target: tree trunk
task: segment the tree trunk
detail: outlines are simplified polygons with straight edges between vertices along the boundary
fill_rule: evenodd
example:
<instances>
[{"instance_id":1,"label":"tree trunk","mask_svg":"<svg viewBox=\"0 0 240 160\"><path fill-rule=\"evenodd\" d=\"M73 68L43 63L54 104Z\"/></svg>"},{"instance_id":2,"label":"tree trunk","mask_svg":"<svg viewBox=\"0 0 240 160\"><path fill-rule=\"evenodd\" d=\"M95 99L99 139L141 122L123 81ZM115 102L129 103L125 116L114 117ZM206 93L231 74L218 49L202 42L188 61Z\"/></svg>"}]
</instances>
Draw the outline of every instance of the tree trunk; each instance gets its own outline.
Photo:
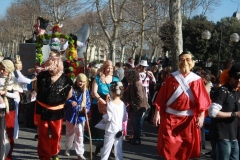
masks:
<instances>
[{"instance_id":1,"label":"tree trunk","mask_svg":"<svg viewBox=\"0 0 240 160\"><path fill-rule=\"evenodd\" d=\"M109 48L110 58L114 66L115 64L116 60L115 62L116 55L115 48L116 45L114 41L110 41L109 46Z\"/></svg>"},{"instance_id":2,"label":"tree trunk","mask_svg":"<svg viewBox=\"0 0 240 160\"><path fill-rule=\"evenodd\" d=\"M146 18L145 7L145 2L146 1L142 0L142 16L141 31L141 46L139 56L139 63L140 63L143 50L144 43L144 39L145 31L144 31L146 20L145 22Z\"/></svg>"},{"instance_id":3,"label":"tree trunk","mask_svg":"<svg viewBox=\"0 0 240 160\"><path fill-rule=\"evenodd\" d=\"M151 61L152 63L156 55L158 48L157 46L154 46L153 53L151 57Z\"/></svg>"},{"instance_id":4,"label":"tree trunk","mask_svg":"<svg viewBox=\"0 0 240 160\"><path fill-rule=\"evenodd\" d=\"M121 51L120 63L121 62L123 62L123 59L125 51L126 46L122 46Z\"/></svg>"},{"instance_id":5,"label":"tree trunk","mask_svg":"<svg viewBox=\"0 0 240 160\"><path fill-rule=\"evenodd\" d=\"M178 69L178 57L181 52L182 52L183 48L182 30L182 26L181 9L181 0L170 0L169 9L170 14L170 18L171 28L170 26L171 32L171 45L172 43L171 49L172 61L171 63L173 70L174 71Z\"/></svg>"},{"instance_id":6,"label":"tree trunk","mask_svg":"<svg viewBox=\"0 0 240 160\"><path fill-rule=\"evenodd\" d=\"M132 55L133 59L135 59L136 53L137 48L136 47L132 47Z\"/></svg>"}]
</instances>

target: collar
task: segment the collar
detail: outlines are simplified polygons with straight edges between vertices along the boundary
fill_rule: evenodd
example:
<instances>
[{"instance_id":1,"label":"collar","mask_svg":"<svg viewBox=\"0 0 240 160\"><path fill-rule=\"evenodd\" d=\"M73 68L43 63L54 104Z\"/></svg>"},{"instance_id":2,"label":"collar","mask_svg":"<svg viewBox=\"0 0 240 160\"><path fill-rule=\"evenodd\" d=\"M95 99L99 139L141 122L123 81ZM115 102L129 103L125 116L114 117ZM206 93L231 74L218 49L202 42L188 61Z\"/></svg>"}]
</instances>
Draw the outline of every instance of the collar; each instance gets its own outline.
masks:
<instances>
[{"instance_id":1,"label":"collar","mask_svg":"<svg viewBox=\"0 0 240 160\"><path fill-rule=\"evenodd\" d=\"M228 91L232 92L236 92L229 83L227 83L224 85L222 86L228 89Z\"/></svg>"}]
</instances>

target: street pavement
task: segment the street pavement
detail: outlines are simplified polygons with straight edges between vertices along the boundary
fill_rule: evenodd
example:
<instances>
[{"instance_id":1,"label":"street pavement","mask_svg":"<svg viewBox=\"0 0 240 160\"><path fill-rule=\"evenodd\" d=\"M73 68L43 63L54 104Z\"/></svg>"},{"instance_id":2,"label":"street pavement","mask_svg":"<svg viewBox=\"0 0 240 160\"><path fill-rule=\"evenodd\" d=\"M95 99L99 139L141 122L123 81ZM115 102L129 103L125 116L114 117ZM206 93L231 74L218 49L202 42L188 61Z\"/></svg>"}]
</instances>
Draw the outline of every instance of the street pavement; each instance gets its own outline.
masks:
<instances>
[{"instance_id":1,"label":"street pavement","mask_svg":"<svg viewBox=\"0 0 240 160\"><path fill-rule=\"evenodd\" d=\"M123 152L124 160L164 160L158 156L156 147L157 141L157 127L153 126L153 125L146 122L144 122L143 129L143 134L146 134L145 135L142 139L142 144L140 145L134 145L130 144L126 139L123 143ZM13 160L34 160L38 159L37 148L37 141L33 140L35 133L36 135L37 129L35 128L30 128L26 127L26 122L20 120L20 125L19 138L15 140L15 144L13 152ZM65 147L64 145L66 140L65 137L65 124L64 122L63 129L63 130L61 142L61 150L59 154L59 159L62 160L73 160L77 159L77 157L73 147L71 151L70 152L71 156L66 156L64 155ZM88 159L90 159L90 153L89 142L85 141L85 152L84 156ZM211 160L209 159L211 158L204 155L198 160ZM207 153L210 149L209 143L207 140L207 146L206 150L201 151ZM96 156L93 154L93 160L100 160L100 155ZM114 157L110 157L109 159L114 160ZM95 151L95 146L93 146L93 152Z\"/></svg>"}]
</instances>

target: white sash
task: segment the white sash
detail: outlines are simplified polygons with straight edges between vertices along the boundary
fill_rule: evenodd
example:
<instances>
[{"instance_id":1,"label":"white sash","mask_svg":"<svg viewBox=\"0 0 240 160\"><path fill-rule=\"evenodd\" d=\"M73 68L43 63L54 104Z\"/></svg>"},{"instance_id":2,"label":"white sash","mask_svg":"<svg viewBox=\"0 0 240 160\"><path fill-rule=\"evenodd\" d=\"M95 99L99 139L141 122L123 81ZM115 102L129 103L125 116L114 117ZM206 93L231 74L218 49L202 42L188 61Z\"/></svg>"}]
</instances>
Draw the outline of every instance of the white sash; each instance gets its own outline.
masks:
<instances>
[{"instance_id":1,"label":"white sash","mask_svg":"<svg viewBox=\"0 0 240 160\"><path fill-rule=\"evenodd\" d=\"M169 107L167 107L165 111L168 113L173 114L179 116L193 116L194 115L193 112L194 114L193 109L186 110L182 111L176 110Z\"/></svg>"},{"instance_id":2,"label":"white sash","mask_svg":"<svg viewBox=\"0 0 240 160\"><path fill-rule=\"evenodd\" d=\"M184 78L180 72L181 71L175 71L177 72L173 72L172 74L175 78L178 81L179 85L178 87L172 95L167 102L166 106L168 106L172 104L182 93L183 92L187 95L192 102L195 103L195 99L191 90L191 89L188 84L194 81L199 79L200 77L197 75L191 72Z\"/></svg>"}]
</instances>

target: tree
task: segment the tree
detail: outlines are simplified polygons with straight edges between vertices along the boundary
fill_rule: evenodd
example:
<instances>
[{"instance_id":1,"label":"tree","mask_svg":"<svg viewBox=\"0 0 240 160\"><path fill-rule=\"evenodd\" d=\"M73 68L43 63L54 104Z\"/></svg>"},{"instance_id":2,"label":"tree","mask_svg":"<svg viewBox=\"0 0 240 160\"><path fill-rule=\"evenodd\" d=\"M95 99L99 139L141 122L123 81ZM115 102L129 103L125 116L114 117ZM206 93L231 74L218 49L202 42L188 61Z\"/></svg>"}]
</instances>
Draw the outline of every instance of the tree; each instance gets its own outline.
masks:
<instances>
[{"instance_id":1,"label":"tree","mask_svg":"<svg viewBox=\"0 0 240 160\"><path fill-rule=\"evenodd\" d=\"M96 4L97 12L99 17L100 23L104 33L107 38L109 45L110 58L115 66L115 52L116 42L118 37L120 24L123 22L123 13L126 2L126 0L123 0L122 3L120 1L118 6L117 4L118 4L116 0L110 0L108 1L109 5L109 10L110 18L108 23L110 23L113 25L111 26L107 26L105 20L104 22L103 16L102 9L100 5L100 1L98 0L96 0ZM104 6L106 7L105 4ZM111 36L110 34L111 32Z\"/></svg>"},{"instance_id":2,"label":"tree","mask_svg":"<svg viewBox=\"0 0 240 160\"><path fill-rule=\"evenodd\" d=\"M181 9L180 0L178 1L174 0L170 0L169 8L170 22L170 28L172 35L171 33L170 38L172 42L171 50L172 62L172 66L173 70L177 70L178 68L178 55L182 52L183 48L182 35L182 24Z\"/></svg>"},{"instance_id":3,"label":"tree","mask_svg":"<svg viewBox=\"0 0 240 160\"><path fill-rule=\"evenodd\" d=\"M206 16L202 15L198 16L196 16L190 19L184 21L183 26L183 42L184 50L187 50L193 53L194 56L198 63L199 62L204 60L205 62L208 58L212 58L213 53L208 50L211 48L210 45L212 42L213 38L207 41L203 40L201 37L202 32L206 30L210 31L212 34L214 30L214 23L210 21L207 20Z\"/></svg>"}]
</instances>

